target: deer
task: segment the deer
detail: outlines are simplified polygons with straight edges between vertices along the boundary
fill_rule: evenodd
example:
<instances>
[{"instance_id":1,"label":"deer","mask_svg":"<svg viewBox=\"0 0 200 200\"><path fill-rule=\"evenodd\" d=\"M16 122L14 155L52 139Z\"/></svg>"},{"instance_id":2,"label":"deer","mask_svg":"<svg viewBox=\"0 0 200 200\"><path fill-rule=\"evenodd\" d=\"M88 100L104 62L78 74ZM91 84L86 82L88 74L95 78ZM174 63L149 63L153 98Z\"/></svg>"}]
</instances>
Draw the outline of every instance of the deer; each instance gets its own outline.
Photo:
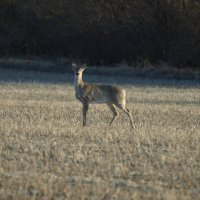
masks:
<instances>
[{"instance_id":1,"label":"deer","mask_svg":"<svg viewBox=\"0 0 200 200\"><path fill-rule=\"evenodd\" d=\"M99 104L103 103L107 105L113 113L113 117L109 124L110 125L114 123L117 118L119 113L118 114L117 108L121 109L122 111L128 115L130 122L131 127L134 128L131 112L126 107L126 94L125 89L118 86L112 85L97 84L87 83L83 81L82 76L83 78L83 73L86 68L86 64L82 65L71 64L74 71L74 77L75 95L78 100L82 103L82 108L83 120L82 127L86 126L86 116L89 108L89 104Z\"/></svg>"}]
</instances>

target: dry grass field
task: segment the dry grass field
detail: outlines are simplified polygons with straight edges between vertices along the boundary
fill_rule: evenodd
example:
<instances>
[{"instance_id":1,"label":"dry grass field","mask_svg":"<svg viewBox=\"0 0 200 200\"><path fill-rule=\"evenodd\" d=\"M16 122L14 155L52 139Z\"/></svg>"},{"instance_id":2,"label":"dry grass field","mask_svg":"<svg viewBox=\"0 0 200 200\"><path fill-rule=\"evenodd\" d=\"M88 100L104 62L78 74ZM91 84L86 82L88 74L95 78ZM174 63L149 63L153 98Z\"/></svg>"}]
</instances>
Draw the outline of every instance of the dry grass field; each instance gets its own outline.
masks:
<instances>
[{"instance_id":1,"label":"dry grass field","mask_svg":"<svg viewBox=\"0 0 200 200\"><path fill-rule=\"evenodd\" d=\"M81 127L82 120L81 105L74 97L73 78L72 74L59 74L0 70L0 199L20 200L27 199L88 199L101 200L120 199L126 200L133 199L165 199L169 200L182 199L200 199L200 88L198 84L185 81L151 80L132 80L131 78L84 75L86 80L99 82L116 83L124 86L127 92L127 104L133 115L135 129L131 129L127 116L122 113L113 126L109 127L109 122L112 118L112 114L106 105L91 105L88 114L88 124L86 128Z\"/></svg>"}]
</instances>

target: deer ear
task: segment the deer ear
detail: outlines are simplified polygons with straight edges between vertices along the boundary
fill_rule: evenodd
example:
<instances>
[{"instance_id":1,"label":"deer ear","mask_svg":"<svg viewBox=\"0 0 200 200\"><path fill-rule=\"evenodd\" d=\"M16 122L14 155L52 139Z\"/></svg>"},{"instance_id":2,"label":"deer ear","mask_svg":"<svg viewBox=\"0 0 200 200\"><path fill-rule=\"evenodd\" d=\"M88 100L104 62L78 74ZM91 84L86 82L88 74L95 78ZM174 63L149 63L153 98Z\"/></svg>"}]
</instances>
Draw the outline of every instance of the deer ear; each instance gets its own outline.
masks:
<instances>
[{"instance_id":1,"label":"deer ear","mask_svg":"<svg viewBox=\"0 0 200 200\"><path fill-rule=\"evenodd\" d=\"M73 70L77 68L77 65L74 63L72 63L72 68Z\"/></svg>"},{"instance_id":2,"label":"deer ear","mask_svg":"<svg viewBox=\"0 0 200 200\"><path fill-rule=\"evenodd\" d=\"M82 67L82 69L86 69L87 65L88 64L83 64Z\"/></svg>"}]
</instances>

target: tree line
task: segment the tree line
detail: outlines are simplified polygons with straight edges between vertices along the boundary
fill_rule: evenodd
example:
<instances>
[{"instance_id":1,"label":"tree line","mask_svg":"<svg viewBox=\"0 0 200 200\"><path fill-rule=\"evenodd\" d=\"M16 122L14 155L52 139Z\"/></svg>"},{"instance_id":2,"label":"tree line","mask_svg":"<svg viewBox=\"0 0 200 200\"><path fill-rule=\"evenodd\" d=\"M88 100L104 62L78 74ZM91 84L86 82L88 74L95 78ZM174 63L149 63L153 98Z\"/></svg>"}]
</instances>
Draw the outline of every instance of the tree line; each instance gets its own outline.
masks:
<instances>
[{"instance_id":1,"label":"tree line","mask_svg":"<svg viewBox=\"0 0 200 200\"><path fill-rule=\"evenodd\" d=\"M29 55L44 56L62 56L74 59L84 60L88 63L96 65L110 65L122 62L133 63L147 60L152 63L156 63L160 61L164 61L180 67L200 67L200 0L83 0L1 0L0 5L0 56L25 56Z\"/></svg>"}]
</instances>

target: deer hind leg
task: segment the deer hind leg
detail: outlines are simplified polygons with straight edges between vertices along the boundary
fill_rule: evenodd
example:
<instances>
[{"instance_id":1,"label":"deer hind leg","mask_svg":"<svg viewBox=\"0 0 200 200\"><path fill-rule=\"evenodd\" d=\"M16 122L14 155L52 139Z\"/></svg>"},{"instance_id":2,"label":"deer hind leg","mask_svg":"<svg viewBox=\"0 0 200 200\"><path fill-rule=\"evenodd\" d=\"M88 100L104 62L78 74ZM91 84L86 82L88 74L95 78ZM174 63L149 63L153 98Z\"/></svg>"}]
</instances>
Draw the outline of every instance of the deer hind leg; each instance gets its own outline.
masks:
<instances>
[{"instance_id":1,"label":"deer hind leg","mask_svg":"<svg viewBox=\"0 0 200 200\"><path fill-rule=\"evenodd\" d=\"M131 112L130 113L129 109L126 108L125 105L118 104L117 106L116 104L116 106L127 114L129 118L130 122L132 128L134 128L133 122L133 118Z\"/></svg>"},{"instance_id":2,"label":"deer hind leg","mask_svg":"<svg viewBox=\"0 0 200 200\"><path fill-rule=\"evenodd\" d=\"M89 105L88 103L84 101L82 104L83 106L83 126L86 126L86 115L88 111Z\"/></svg>"},{"instance_id":3,"label":"deer hind leg","mask_svg":"<svg viewBox=\"0 0 200 200\"><path fill-rule=\"evenodd\" d=\"M109 108L110 108L113 113L113 117L109 124L110 125L115 121L118 115L118 113L114 104L107 104Z\"/></svg>"}]
</instances>

